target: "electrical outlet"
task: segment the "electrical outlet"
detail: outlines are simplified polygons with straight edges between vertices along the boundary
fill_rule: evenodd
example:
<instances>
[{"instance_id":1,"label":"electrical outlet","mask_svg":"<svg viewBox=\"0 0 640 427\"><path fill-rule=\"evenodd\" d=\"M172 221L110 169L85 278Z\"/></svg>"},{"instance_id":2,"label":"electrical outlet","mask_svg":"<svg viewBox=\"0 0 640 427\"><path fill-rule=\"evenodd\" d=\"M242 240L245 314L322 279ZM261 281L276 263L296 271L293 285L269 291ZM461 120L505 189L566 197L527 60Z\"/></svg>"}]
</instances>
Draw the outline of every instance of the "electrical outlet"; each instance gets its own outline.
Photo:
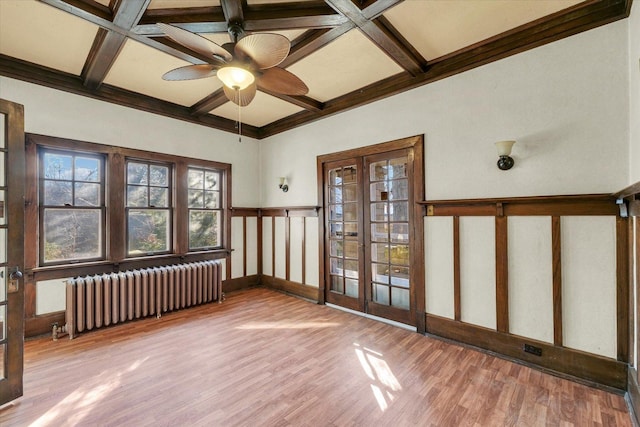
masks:
<instances>
[{"instance_id":1,"label":"electrical outlet","mask_svg":"<svg viewBox=\"0 0 640 427\"><path fill-rule=\"evenodd\" d=\"M524 352L532 354L538 356L542 356L542 349L538 347L532 345L526 344L524 344L523 349Z\"/></svg>"}]
</instances>

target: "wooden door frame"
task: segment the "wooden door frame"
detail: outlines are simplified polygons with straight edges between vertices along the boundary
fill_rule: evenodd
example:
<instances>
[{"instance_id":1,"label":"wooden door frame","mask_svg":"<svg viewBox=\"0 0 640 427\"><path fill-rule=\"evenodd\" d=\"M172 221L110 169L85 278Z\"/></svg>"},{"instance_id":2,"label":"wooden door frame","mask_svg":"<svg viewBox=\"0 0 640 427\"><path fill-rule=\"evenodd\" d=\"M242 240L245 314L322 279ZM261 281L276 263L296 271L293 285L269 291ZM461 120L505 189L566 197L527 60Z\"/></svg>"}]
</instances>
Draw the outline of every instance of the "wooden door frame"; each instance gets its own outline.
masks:
<instances>
[{"instance_id":1,"label":"wooden door frame","mask_svg":"<svg viewBox=\"0 0 640 427\"><path fill-rule=\"evenodd\" d=\"M410 233L414 236L410 241L410 257L411 267L410 280L413 285L411 289L410 301L411 305L410 309L415 315L415 325L419 333L426 332L425 314L424 241L424 208L419 202L425 198L424 161L424 135L417 135L383 143L317 156L317 184L318 204L321 208L319 215L319 281L318 300L319 304L325 304L328 289L326 281L325 262L325 243L328 238L328 228L326 224L329 218L325 210L325 196L324 167L325 163L351 158L363 157L405 149L409 149L408 161L413 171L410 177L413 190L413 205L410 209Z\"/></svg>"},{"instance_id":2,"label":"wooden door frame","mask_svg":"<svg viewBox=\"0 0 640 427\"><path fill-rule=\"evenodd\" d=\"M24 236L25 141L24 124L24 109L23 105L0 99L0 114L6 115L5 126L5 146L8 150L5 166L12 165L5 170L7 192L5 201L8 227L7 242L24 242ZM8 270L5 277L7 289L7 348L4 377L1 381L9 381L0 388L0 403L5 403L23 395L24 317L24 279L18 279L18 290L14 292L8 292L9 281ZM7 267L17 266L24 272L24 250L22 245L13 245L7 244Z\"/></svg>"}]
</instances>

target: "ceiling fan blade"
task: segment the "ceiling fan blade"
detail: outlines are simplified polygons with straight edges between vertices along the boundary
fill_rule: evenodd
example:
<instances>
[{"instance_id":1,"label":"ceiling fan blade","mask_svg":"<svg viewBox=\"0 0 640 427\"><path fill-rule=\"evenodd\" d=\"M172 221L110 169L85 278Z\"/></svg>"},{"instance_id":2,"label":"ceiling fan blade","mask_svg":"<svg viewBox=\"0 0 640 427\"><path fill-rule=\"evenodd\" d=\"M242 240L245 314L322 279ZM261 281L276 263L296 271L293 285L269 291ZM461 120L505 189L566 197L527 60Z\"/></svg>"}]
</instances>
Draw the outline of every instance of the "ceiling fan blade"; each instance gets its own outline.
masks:
<instances>
[{"instance_id":1,"label":"ceiling fan blade","mask_svg":"<svg viewBox=\"0 0 640 427\"><path fill-rule=\"evenodd\" d=\"M190 65L174 69L169 71L162 76L163 80L174 81L191 80L215 76L217 71L217 66L209 64L201 64L197 65Z\"/></svg>"},{"instance_id":2,"label":"ceiling fan blade","mask_svg":"<svg viewBox=\"0 0 640 427\"><path fill-rule=\"evenodd\" d=\"M249 105L254 98L256 94L257 88L255 82L246 88L242 90L237 91L224 85L223 86L224 92L227 98L234 103L243 107Z\"/></svg>"},{"instance_id":3,"label":"ceiling fan blade","mask_svg":"<svg viewBox=\"0 0 640 427\"><path fill-rule=\"evenodd\" d=\"M265 90L287 95L306 95L308 92L308 88L302 80L292 73L284 69L277 67L264 70L258 82L261 88L264 88Z\"/></svg>"},{"instance_id":4,"label":"ceiling fan blade","mask_svg":"<svg viewBox=\"0 0 640 427\"><path fill-rule=\"evenodd\" d=\"M175 26L163 23L157 23L158 27L170 38L176 42L192 50L208 57L215 56L223 58L226 61L231 61L232 57L230 53L220 46L213 42L199 35Z\"/></svg>"},{"instance_id":5,"label":"ceiling fan blade","mask_svg":"<svg viewBox=\"0 0 640 427\"><path fill-rule=\"evenodd\" d=\"M235 53L239 56L244 56L248 57L255 62L258 67L262 69L270 68L275 66L282 62L288 55L290 48L290 42L286 37L278 34L266 33L258 33L249 35L238 41L235 47Z\"/></svg>"}]
</instances>

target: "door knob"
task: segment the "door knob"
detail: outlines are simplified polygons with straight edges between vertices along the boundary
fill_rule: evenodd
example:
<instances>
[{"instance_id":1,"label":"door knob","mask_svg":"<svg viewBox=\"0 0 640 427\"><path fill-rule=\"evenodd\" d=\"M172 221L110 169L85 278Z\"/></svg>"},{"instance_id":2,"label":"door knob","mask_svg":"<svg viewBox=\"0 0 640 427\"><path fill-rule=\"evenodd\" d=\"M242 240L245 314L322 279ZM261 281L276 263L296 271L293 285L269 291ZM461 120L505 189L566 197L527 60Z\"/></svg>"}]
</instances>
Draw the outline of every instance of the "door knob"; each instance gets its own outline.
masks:
<instances>
[{"instance_id":1,"label":"door knob","mask_svg":"<svg viewBox=\"0 0 640 427\"><path fill-rule=\"evenodd\" d=\"M9 279L9 283L7 291L10 293L17 292L19 288L19 279L23 277L23 273L20 271L19 267L12 267L11 269L10 267Z\"/></svg>"}]
</instances>

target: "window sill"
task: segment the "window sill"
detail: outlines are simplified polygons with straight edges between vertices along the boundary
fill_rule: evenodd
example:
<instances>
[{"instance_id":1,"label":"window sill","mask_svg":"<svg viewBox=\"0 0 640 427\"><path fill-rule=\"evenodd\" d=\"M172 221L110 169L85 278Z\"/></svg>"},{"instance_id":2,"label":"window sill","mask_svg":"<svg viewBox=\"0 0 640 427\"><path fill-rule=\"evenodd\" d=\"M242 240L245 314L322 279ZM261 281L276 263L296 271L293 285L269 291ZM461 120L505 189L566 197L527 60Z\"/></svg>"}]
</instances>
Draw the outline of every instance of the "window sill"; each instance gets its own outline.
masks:
<instances>
[{"instance_id":1,"label":"window sill","mask_svg":"<svg viewBox=\"0 0 640 427\"><path fill-rule=\"evenodd\" d=\"M166 254L151 256L144 256L132 258L127 258L117 261L105 261L83 262L64 264L60 264L38 267L26 270L26 274L35 280L44 280L84 275L91 275L123 271L165 265L200 261L208 259L219 259L224 258L230 254L230 250L224 248L220 248L215 250L184 253L180 254Z\"/></svg>"}]
</instances>

